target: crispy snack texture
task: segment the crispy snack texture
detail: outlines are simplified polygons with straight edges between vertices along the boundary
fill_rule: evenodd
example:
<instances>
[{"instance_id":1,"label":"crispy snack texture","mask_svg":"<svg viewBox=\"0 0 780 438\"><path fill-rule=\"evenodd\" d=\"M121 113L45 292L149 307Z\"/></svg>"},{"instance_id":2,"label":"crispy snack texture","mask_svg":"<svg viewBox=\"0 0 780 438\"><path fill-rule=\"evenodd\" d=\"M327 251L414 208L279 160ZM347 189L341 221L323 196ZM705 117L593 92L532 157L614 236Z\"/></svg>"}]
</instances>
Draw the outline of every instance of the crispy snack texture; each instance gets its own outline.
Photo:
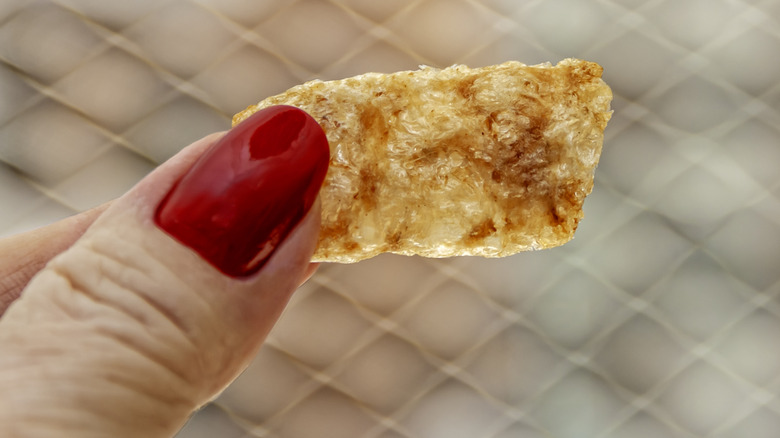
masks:
<instances>
[{"instance_id":1,"label":"crispy snack texture","mask_svg":"<svg viewBox=\"0 0 780 438\"><path fill-rule=\"evenodd\" d=\"M234 126L261 108L281 104L299 107L313 116L326 132L331 148L330 168L322 190L322 226L314 261L355 262L384 252L431 257L470 255L501 258L522 251L560 246L571 239L583 214L582 205L593 186L594 173L601 152L604 130L611 115L612 90L601 80L602 68L596 63L567 58L554 66L549 63L531 66L514 61L473 70L461 64L443 69L423 67L419 70L386 74L370 73L337 81L312 81L266 99L233 117Z\"/></svg>"}]
</instances>

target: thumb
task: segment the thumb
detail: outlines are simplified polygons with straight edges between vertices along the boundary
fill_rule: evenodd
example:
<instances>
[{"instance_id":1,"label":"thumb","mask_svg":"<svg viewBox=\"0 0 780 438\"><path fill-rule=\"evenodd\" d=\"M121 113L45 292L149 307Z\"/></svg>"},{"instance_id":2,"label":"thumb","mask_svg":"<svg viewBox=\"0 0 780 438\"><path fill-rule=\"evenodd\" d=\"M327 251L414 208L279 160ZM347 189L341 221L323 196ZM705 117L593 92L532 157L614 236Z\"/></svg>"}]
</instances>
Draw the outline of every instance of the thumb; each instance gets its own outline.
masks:
<instances>
[{"instance_id":1,"label":"thumb","mask_svg":"<svg viewBox=\"0 0 780 438\"><path fill-rule=\"evenodd\" d=\"M277 319L292 292L310 271L309 263L319 231L318 192L327 170L329 155L327 140L318 124L304 112L291 107L272 107L255 114L221 138L210 136L191 145L148 176L123 197L114 202L72 247L55 258L36 276L0 320L0 436L164 437L173 435L194 410L212 398L244 369Z\"/></svg>"}]
</instances>

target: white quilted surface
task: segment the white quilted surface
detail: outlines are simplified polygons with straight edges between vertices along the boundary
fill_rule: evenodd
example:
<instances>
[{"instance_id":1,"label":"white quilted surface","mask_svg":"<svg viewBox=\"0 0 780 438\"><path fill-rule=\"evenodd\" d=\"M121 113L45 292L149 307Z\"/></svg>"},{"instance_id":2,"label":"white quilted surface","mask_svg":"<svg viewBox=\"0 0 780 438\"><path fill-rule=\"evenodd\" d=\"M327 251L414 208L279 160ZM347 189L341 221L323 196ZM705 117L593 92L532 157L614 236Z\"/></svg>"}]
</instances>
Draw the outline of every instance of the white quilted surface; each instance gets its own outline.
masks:
<instances>
[{"instance_id":1,"label":"white quilted surface","mask_svg":"<svg viewBox=\"0 0 780 438\"><path fill-rule=\"evenodd\" d=\"M178 437L365 438L656 437L770 438L780 434L780 87L780 0L393 0L378 2L355 0L246 1L242 0L42 1L0 0L0 235L42 225L116 197L183 146L207 133L228 128L229 116L264 97L311 78L338 78L359 73L464 63L476 66L516 59L530 64L575 56L600 62L616 95L596 187L586 203L586 216L574 241L562 248L496 260L466 258L438 260L384 256L354 265L327 265L301 290L255 362L215 403L197 414Z\"/></svg>"}]
</instances>

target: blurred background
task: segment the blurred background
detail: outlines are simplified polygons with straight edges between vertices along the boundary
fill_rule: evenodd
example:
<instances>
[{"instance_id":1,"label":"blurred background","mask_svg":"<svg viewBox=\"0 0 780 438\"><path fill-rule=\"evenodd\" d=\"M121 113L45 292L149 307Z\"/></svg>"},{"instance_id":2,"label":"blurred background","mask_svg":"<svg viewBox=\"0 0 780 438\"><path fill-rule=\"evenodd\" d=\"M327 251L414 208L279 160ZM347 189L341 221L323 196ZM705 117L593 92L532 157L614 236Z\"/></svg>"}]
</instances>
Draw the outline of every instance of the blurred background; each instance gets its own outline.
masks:
<instances>
[{"instance_id":1,"label":"blurred background","mask_svg":"<svg viewBox=\"0 0 780 438\"><path fill-rule=\"evenodd\" d=\"M780 0L534 0L336 0L264 1L226 0L44 1L0 0L0 236L43 225L117 197L183 146L210 132L228 129L231 115L266 97L313 78L334 79L370 71L384 72L461 63L476 67L512 59L531 64L576 56L601 63L616 96L595 186L575 240L561 248L494 260L463 258L435 260L384 255L355 265L326 265L300 290L253 365L221 397L193 417L178 437L389 438L778 437L780 425Z\"/></svg>"}]
</instances>

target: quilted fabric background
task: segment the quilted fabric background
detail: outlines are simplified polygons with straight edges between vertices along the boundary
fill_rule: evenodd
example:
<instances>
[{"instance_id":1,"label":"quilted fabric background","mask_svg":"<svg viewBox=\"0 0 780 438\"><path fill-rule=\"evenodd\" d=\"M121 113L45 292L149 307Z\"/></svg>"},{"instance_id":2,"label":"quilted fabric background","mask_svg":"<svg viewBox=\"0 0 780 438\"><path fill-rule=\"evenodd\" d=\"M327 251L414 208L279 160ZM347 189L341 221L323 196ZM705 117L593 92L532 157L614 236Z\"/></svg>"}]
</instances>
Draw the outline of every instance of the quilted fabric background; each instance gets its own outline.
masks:
<instances>
[{"instance_id":1,"label":"quilted fabric background","mask_svg":"<svg viewBox=\"0 0 780 438\"><path fill-rule=\"evenodd\" d=\"M780 83L780 0L391 0L383 1L341 0L137 0L133 1L73 0L44 1L0 0L0 234L6 235L45 224L119 196L155 166L206 133L228 128L230 115L265 97L312 78L334 79L370 71L391 71L461 63L478 66L514 59L530 64L573 56L600 62L616 95L597 181L575 240L561 248L494 260L463 258L440 260L384 256L353 265L326 265L299 292L254 363L218 400L195 415L178 437L352 438L731 437L770 438L780 435Z\"/></svg>"}]
</instances>

